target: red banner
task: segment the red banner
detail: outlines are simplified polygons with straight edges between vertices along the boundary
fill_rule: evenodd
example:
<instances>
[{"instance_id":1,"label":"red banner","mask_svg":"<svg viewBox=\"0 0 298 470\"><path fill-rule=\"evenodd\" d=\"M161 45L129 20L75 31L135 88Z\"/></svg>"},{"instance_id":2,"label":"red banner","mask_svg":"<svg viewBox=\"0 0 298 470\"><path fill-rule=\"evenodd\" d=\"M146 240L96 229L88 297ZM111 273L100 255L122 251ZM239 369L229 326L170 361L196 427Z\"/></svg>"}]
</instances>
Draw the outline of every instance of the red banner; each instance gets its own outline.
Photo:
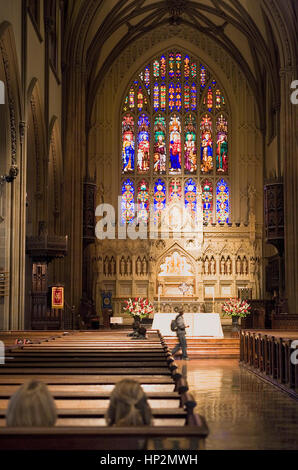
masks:
<instances>
[{"instance_id":1,"label":"red banner","mask_svg":"<svg viewBox=\"0 0 298 470\"><path fill-rule=\"evenodd\" d=\"M62 286L58 287L52 287L52 308L55 309L64 309L64 287L60 287Z\"/></svg>"}]
</instances>

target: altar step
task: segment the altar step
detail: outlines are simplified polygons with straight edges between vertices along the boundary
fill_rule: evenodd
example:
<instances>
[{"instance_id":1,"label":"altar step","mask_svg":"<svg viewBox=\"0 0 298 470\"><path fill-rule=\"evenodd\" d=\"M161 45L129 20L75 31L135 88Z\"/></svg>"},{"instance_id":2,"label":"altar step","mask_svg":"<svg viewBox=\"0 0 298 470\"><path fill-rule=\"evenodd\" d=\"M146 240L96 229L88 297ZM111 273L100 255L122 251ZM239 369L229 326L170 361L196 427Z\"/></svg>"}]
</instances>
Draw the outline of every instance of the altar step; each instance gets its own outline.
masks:
<instances>
[{"instance_id":1,"label":"altar step","mask_svg":"<svg viewBox=\"0 0 298 470\"><path fill-rule=\"evenodd\" d=\"M194 338L187 338L187 349L189 358L197 359L201 358L208 359L206 358L215 359L225 359L229 358L238 359L240 355L240 342L239 338L205 338L197 337L199 338L192 337ZM165 341L170 350L172 349L177 342L176 337L164 336ZM177 356L177 358L181 356L180 350Z\"/></svg>"}]
</instances>

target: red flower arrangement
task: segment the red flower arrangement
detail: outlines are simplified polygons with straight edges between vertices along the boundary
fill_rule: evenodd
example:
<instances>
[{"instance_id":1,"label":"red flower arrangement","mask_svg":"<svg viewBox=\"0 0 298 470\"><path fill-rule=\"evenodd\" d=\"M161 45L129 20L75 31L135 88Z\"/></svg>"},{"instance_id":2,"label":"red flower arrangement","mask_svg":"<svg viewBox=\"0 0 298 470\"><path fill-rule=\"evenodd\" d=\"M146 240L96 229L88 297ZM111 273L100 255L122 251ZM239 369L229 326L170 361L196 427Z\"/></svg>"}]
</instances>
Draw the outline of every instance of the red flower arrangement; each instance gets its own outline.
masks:
<instances>
[{"instance_id":1,"label":"red flower arrangement","mask_svg":"<svg viewBox=\"0 0 298 470\"><path fill-rule=\"evenodd\" d=\"M241 300L236 298L231 298L222 305L222 308L224 312L224 315L233 316L237 316L243 318L250 314L250 306L245 300Z\"/></svg>"},{"instance_id":2,"label":"red flower arrangement","mask_svg":"<svg viewBox=\"0 0 298 470\"><path fill-rule=\"evenodd\" d=\"M154 312L154 310L153 306L149 300L144 298L139 298L131 299L131 298L127 301L125 301L125 307L124 305L123 309L125 312L133 317L138 317L140 320L147 317Z\"/></svg>"}]
</instances>

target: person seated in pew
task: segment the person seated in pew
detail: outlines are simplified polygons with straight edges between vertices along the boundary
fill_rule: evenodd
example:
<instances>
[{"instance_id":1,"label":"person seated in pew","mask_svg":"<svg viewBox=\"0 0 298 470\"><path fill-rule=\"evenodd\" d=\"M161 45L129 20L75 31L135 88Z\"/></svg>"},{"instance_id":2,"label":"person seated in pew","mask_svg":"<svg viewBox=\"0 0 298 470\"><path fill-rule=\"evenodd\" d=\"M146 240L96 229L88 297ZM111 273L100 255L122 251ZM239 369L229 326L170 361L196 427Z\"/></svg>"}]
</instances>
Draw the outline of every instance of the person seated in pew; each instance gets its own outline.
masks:
<instances>
[{"instance_id":1,"label":"person seated in pew","mask_svg":"<svg viewBox=\"0 0 298 470\"><path fill-rule=\"evenodd\" d=\"M10 427L50 427L55 425L57 418L57 412L54 400L45 383L34 380L24 383L14 394L10 399L6 414L6 424Z\"/></svg>"},{"instance_id":2,"label":"person seated in pew","mask_svg":"<svg viewBox=\"0 0 298 470\"><path fill-rule=\"evenodd\" d=\"M124 379L116 384L112 392L108 409L106 415L106 422L108 426L142 426L147 425L149 426L153 424L152 412L145 393L139 382L129 379Z\"/></svg>"}]
</instances>

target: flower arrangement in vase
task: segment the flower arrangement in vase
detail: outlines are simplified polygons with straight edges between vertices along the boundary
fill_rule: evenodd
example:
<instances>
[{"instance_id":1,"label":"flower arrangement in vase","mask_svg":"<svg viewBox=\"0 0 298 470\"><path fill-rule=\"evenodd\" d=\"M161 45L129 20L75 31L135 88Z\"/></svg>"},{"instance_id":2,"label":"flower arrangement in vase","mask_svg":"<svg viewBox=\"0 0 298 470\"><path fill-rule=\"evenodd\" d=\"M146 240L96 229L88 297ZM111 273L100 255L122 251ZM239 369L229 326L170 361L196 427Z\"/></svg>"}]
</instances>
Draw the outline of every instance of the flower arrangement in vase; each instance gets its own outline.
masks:
<instances>
[{"instance_id":1,"label":"flower arrangement in vase","mask_svg":"<svg viewBox=\"0 0 298 470\"><path fill-rule=\"evenodd\" d=\"M124 311L131 316L136 319L142 320L142 319L147 317L154 312L154 309L152 304L148 299L144 298L139 298L131 299L131 298L126 301L125 300L125 305L123 308Z\"/></svg>"},{"instance_id":2,"label":"flower arrangement in vase","mask_svg":"<svg viewBox=\"0 0 298 470\"><path fill-rule=\"evenodd\" d=\"M251 313L250 310L250 306L245 300L241 300L236 298L232 298L228 300L222 305L222 309L224 313L224 317L226 315L233 317L237 317L244 318Z\"/></svg>"}]
</instances>

